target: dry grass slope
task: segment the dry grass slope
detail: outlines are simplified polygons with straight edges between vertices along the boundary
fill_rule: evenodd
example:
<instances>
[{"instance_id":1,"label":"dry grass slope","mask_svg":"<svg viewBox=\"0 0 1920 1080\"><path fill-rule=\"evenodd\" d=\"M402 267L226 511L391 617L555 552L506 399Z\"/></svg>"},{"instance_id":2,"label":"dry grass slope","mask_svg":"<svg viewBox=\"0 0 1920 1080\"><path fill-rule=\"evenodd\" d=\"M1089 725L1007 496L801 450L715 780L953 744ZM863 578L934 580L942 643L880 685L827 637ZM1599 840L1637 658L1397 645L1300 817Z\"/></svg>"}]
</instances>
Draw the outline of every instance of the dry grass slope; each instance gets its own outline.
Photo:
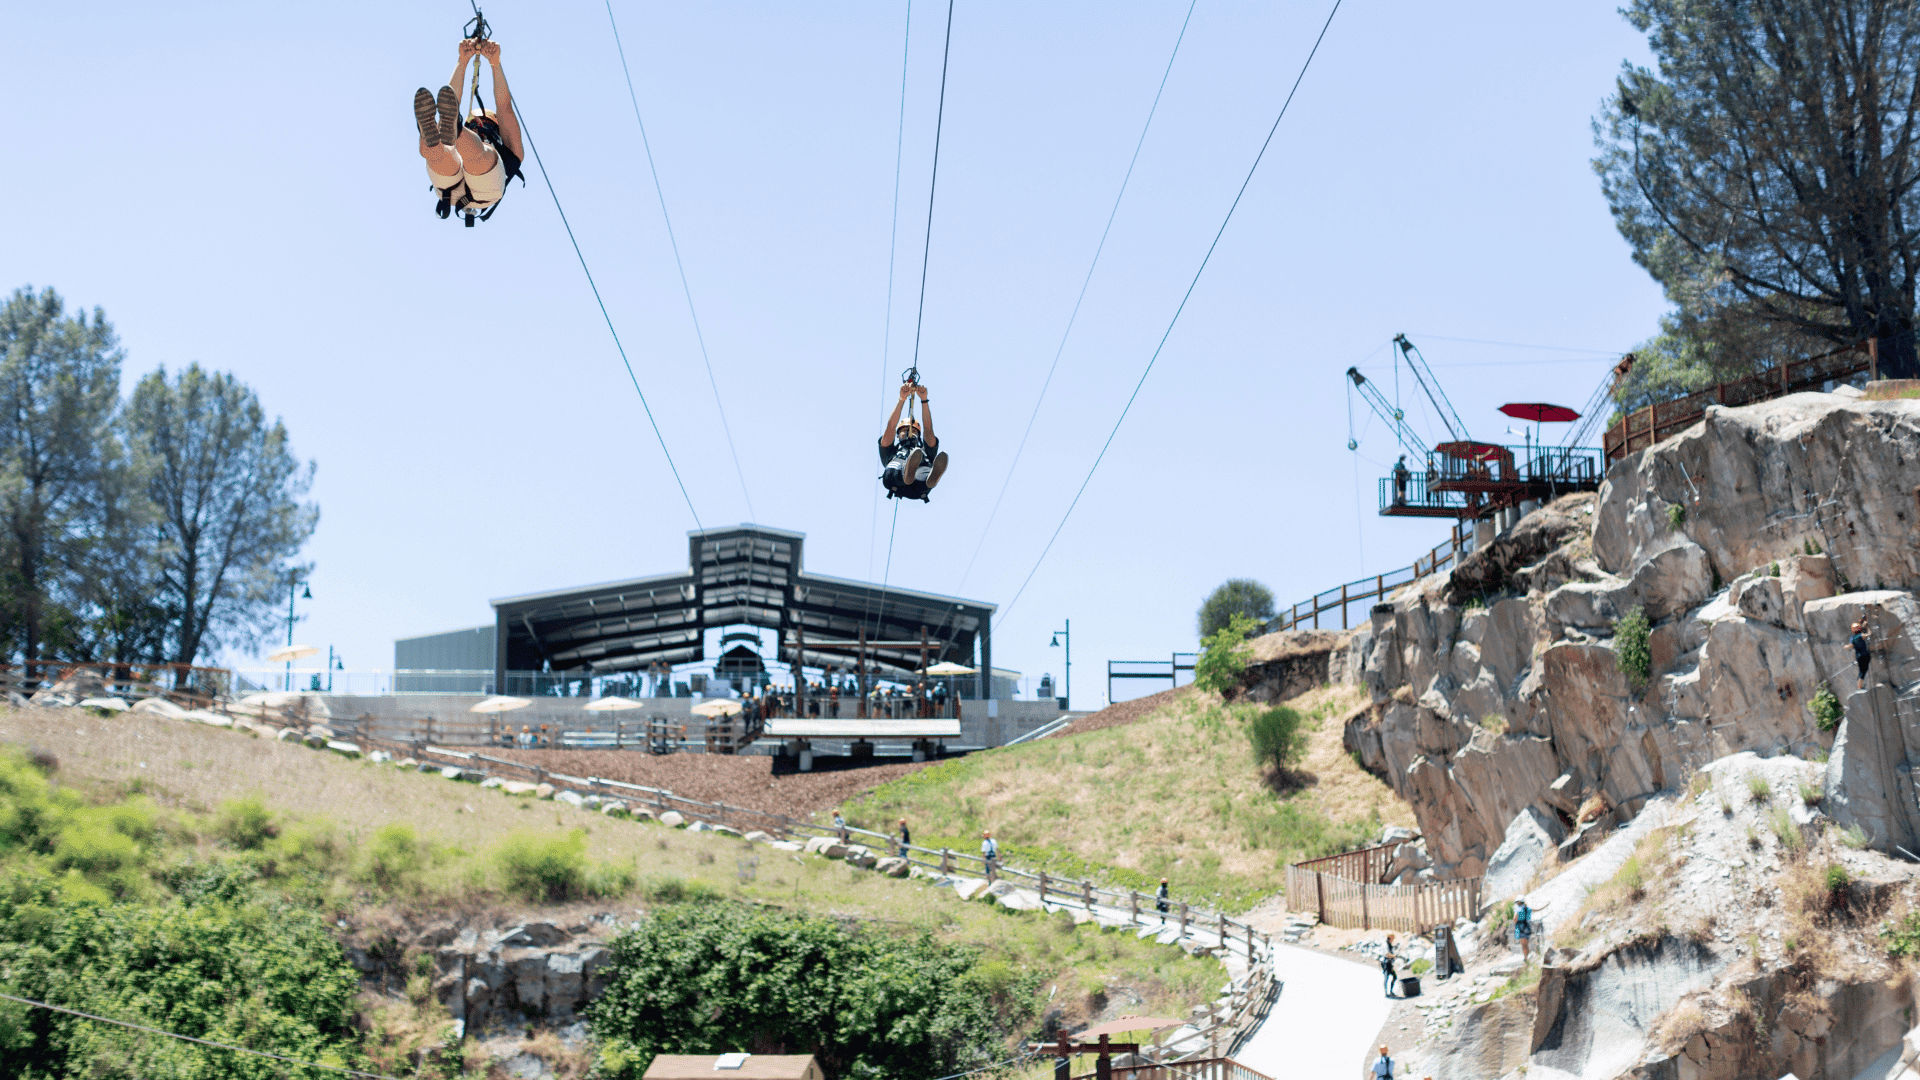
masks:
<instances>
[{"instance_id":1,"label":"dry grass slope","mask_svg":"<svg viewBox=\"0 0 1920 1080\"><path fill-rule=\"evenodd\" d=\"M609 818L560 803L510 797L492 790L201 725L134 714L103 718L81 710L0 710L0 740L56 755L56 780L107 796L136 788L173 812L210 816L231 799L258 798L287 826L329 835L363 860L374 833L386 824L407 823L439 853L416 894L396 898L349 891L332 897L338 915L356 926L397 925L428 911L506 926L520 905L505 895L491 855L504 838L515 833L557 838L585 829L590 860L634 869L639 884L632 896L571 905L582 910L633 911L650 895L696 892L934 934L939 940L983 946L986 963L1013 979L1036 978L1069 1022L1111 1011L1161 1015L1212 998L1224 976L1220 964L1092 926L1075 927L1063 918L1021 913L958 900L952 891L883 877L818 857L792 855L740 840ZM573 921L551 910L540 917Z\"/></svg>"},{"instance_id":2,"label":"dry grass slope","mask_svg":"<svg viewBox=\"0 0 1920 1080\"><path fill-rule=\"evenodd\" d=\"M1147 887L1164 875L1174 880L1177 893L1241 909L1282 887L1286 863L1363 841L1386 823L1413 825L1410 809L1382 782L1359 768L1341 748L1342 721L1364 703L1364 690L1326 685L1287 703L1308 717L1309 749L1303 765L1289 779L1269 776L1253 761L1241 718L1258 706L1222 707L1218 697L1185 690L1164 697L1160 709L1123 725L972 755L890 782L847 808L850 822L882 830L902 816L913 822L916 842L975 851L982 828L992 828L1009 856L1023 865L1042 865L1066 874L1096 873L1120 884Z\"/></svg>"}]
</instances>

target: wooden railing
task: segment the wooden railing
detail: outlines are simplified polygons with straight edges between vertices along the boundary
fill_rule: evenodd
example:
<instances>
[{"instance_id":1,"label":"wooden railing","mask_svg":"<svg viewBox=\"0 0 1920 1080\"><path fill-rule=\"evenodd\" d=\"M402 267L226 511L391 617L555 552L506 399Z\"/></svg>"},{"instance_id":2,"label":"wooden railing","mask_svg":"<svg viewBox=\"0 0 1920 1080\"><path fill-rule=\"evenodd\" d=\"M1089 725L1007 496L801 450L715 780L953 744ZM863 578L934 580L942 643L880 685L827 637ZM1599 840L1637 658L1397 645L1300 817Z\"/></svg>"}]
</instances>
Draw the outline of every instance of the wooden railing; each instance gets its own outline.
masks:
<instances>
[{"instance_id":1,"label":"wooden railing","mask_svg":"<svg viewBox=\"0 0 1920 1080\"><path fill-rule=\"evenodd\" d=\"M1340 628L1349 629L1348 607L1352 604L1376 598L1384 600L1401 588L1447 567L1472 550L1472 531L1456 524L1451 530L1450 539L1404 568L1346 583L1293 605L1269 621L1264 630L1268 633L1299 628L1310 620L1312 628L1319 629L1321 613L1336 611L1340 612Z\"/></svg>"},{"instance_id":2,"label":"wooden railing","mask_svg":"<svg viewBox=\"0 0 1920 1080\"><path fill-rule=\"evenodd\" d=\"M1210 1057L1171 1062L1116 1066L1111 1069L1110 1080L1272 1080L1266 1075L1241 1064L1229 1057ZM1084 1074L1072 1080L1095 1080L1098 1074Z\"/></svg>"},{"instance_id":3,"label":"wooden railing","mask_svg":"<svg viewBox=\"0 0 1920 1080\"><path fill-rule=\"evenodd\" d=\"M1666 402L1657 402L1625 416L1605 431L1603 445L1607 463L1677 435L1702 419L1709 405L1740 406L1814 388L1877 368L1877 348L1874 342L1863 342L1724 383Z\"/></svg>"},{"instance_id":4,"label":"wooden railing","mask_svg":"<svg viewBox=\"0 0 1920 1080\"><path fill-rule=\"evenodd\" d=\"M1393 845L1382 845L1291 865L1287 868L1287 909L1315 911L1322 923L1340 928L1385 929L1417 934L1461 918L1479 918L1481 877L1417 883L1403 886L1381 883L1391 866Z\"/></svg>"},{"instance_id":5,"label":"wooden railing","mask_svg":"<svg viewBox=\"0 0 1920 1080\"><path fill-rule=\"evenodd\" d=\"M191 706L210 704L218 694L226 693L231 683L231 673L228 669L187 665L43 659L0 665L0 696L10 691L29 696L85 671L101 677L104 694L126 698L163 697Z\"/></svg>"}]
</instances>

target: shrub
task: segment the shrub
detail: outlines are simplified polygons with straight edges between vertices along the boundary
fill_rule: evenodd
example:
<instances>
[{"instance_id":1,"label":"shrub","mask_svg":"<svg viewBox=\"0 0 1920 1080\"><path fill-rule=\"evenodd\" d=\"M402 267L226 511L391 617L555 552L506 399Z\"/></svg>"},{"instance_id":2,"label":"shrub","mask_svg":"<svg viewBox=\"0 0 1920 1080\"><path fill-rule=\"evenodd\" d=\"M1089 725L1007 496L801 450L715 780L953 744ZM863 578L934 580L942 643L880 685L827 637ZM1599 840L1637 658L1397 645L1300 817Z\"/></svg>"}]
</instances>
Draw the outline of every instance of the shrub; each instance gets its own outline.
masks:
<instances>
[{"instance_id":1,"label":"shrub","mask_svg":"<svg viewBox=\"0 0 1920 1080\"><path fill-rule=\"evenodd\" d=\"M1797 852L1804 846L1804 837L1799 827L1793 820L1785 807L1774 807L1768 814L1768 824L1778 840L1788 851Z\"/></svg>"},{"instance_id":2,"label":"shrub","mask_svg":"<svg viewBox=\"0 0 1920 1080\"><path fill-rule=\"evenodd\" d=\"M1809 706L1819 730L1826 733L1831 733L1837 730L1843 715L1843 707L1838 697L1824 681L1815 691Z\"/></svg>"},{"instance_id":3,"label":"shrub","mask_svg":"<svg viewBox=\"0 0 1920 1080\"><path fill-rule=\"evenodd\" d=\"M1824 882L1829 907L1842 907L1846 905L1852 876L1842 864L1829 864L1824 873Z\"/></svg>"},{"instance_id":4,"label":"shrub","mask_svg":"<svg viewBox=\"0 0 1920 1080\"><path fill-rule=\"evenodd\" d=\"M214 831L223 841L240 850L257 850L280 833L263 801L255 796L220 803Z\"/></svg>"},{"instance_id":5,"label":"shrub","mask_svg":"<svg viewBox=\"0 0 1920 1080\"><path fill-rule=\"evenodd\" d=\"M1650 626L1642 607L1635 605L1613 624L1614 646L1617 665L1636 689L1644 687L1651 674Z\"/></svg>"},{"instance_id":6,"label":"shrub","mask_svg":"<svg viewBox=\"0 0 1920 1080\"><path fill-rule=\"evenodd\" d=\"M1245 617L1258 626L1272 619L1275 613L1273 593L1266 587L1253 579L1230 579L1219 586L1206 598L1197 613L1198 636L1204 639L1230 626L1236 616Z\"/></svg>"},{"instance_id":7,"label":"shrub","mask_svg":"<svg viewBox=\"0 0 1920 1080\"><path fill-rule=\"evenodd\" d=\"M1910 912L1900 920L1882 925L1880 937L1886 941L1889 955L1896 958L1920 954L1920 912Z\"/></svg>"},{"instance_id":8,"label":"shrub","mask_svg":"<svg viewBox=\"0 0 1920 1080\"><path fill-rule=\"evenodd\" d=\"M1424 975L1427 971L1432 970L1433 964L1431 960L1421 958L1413 962L1409 969L1411 974L1415 976Z\"/></svg>"},{"instance_id":9,"label":"shrub","mask_svg":"<svg viewBox=\"0 0 1920 1080\"><path fill-rule=\"evenodd\" d=\"M1752 801L1757 803L1770 801L1772 793L1771 785L1765 777L1755 774L1748 778L1748 787Z\"/></svg>"},{"instance_id":10,"label":"shrub","mask_svg":"<svg viewBox=\"0 0 1920 1080\"><path fill-rule=\"evenodd\" d=\"M1820 786L1802 782L1799 786L1799 791L1803 804L1814 807L1824 800L1824 789Z\"/></svg>"},{"instance_id":11,"label":"shrub","mask_svg":"<svg viewBox=\"0 0 1920 1080\"><path fill-rule=\"evenodd\" d=\"M1010 1032L998 1030L995 995L1031 997L1035 981L1015 971L977 965L976 953L941 944L928 935L897 937L818 916L757 910L731 903L667 908L612 941L604 992L588 1009L588 1020L600 1051L596 1074L612 1080L638 1079L654 1056L664 1053L711 1053L713 1048L782 1045L808 1048L832 1077L940 1076L974 1069L999 1059Z\"/></svg>"},{"instance_id":12,"label":"shrub","mask_svg":"<svg viewBox=\"0 0 1920 1080\"><path fill-rule=\"evenodd\" d=\"M1495 735L1504 734L1508 728L1508 723L1505 716L1495 713L1490 713L1480 717L1479 726Z\"/></svg>"},{"instance_id":13,"label":"shrub","mask_svg":"<svg viewBox=\"0 0 1920 1080\"><path fill-rule=\"evenodd\" d=\"M1303 728L1303 718L1299 712L1282 704L1248 718L1247 731L1256 763L1269 766L1280 772L1285 772L1303 757L1307 748L1307 738Z\"/></svg>"},{"instance_id":14,"label":"shrub","mask_svg":"<svg viewBox=\"0 0 1920 1080\"><path fill-rule=\"evenodd\" d=\"M1667 507L1666 513L1669 529L1678 530L1685 524L1687 513L1685 506L1680 504L1672 504Z\"/></svg>"},{"instance_id":15,"label":"shrub","mask_svg":"<svg viewBox=\"0 0 1920 1080\"><path fill-rule=\"evenodd\" d=\"M427 863L427 853L410 824L395 822L381 827L375 833L368 850L367 877L380 888L395 892L416 890L419 886L421 874Z\"/></svg>"},{"instance_id":16,"label":"shrub","mask_svg":"<svg viewBox=\"0 0 1920 1080\"><path fill-rule=\"evenodd\" d=\"M560 902L584 895L587 871L584 829L574 829L565 838L519 833L509 836L495 852L495 862L508 892L533 902Z\"/></svg>"},{"instance_id":17,"label":"shrub","mask_svg":"<svg viewBox=\"0 0 1920 1080\"><path fill-rule=\"evenodd\" d=\"M1857 824L1849 826L1840 836L1841 843L1854 850L1860 850L1866 848L1868 844L1868 838L1863 828Z\"/></svg>"},{"instance_id":18,"label":"shrub","mask_svg":"<svg viewBox=\"0 0 1920 1080\"><path fill-rule=\"evenodd\" d=\"M1776 578L1781 576L1779 563L1775 561L1770 564L1770 576Z\"/></svg>"},{"instance_id":19,"label":"shrub","mask_svg":"<svg viewBox=\"0 0 1920 1080\"><path fill-rule=\"evenodd\" d=\"M1195 665L1195 685L1204 691L1223 693L1237 685L1246 665L1244 649L1247 636L1259 625L1251 618L1242 614L1234 614L1228 625L1202 640L1203 650Z\"/></svg>"},{"instance_id":20,"label":"shrub","mask_svg":"<svg viewBox=\"0 0 1920 1080\"><path fill-rule=\"evenodd\" d=\"M1823 554L1823 549L1820 544L1809 538L1804 541L1803 546L1804 554L1812 556Z\"/></svg>"}]
</instances>

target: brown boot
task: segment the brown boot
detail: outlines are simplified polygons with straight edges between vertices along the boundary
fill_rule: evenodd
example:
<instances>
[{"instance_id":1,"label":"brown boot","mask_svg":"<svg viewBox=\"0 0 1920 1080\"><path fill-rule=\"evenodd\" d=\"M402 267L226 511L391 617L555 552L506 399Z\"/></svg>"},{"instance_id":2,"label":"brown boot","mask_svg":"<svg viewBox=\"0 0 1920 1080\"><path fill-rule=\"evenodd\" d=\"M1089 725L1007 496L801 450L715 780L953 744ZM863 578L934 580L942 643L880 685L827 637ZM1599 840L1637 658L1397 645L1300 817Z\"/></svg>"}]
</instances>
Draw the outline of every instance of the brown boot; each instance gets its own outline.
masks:
<instances>
[{"instance_id":1,"label":"brown boot","mask_svg":"<svg viewBox=\"0 0 1920 1080\"><path fill-rule=\"evenodd\" d=\"M449 86L443 86L439 91L437 101L438 125L442 144L449 146L454 145L460 130L459 110L460 94Z\"/></svg>"},{"instance_id":2,"label":"brown boot","mask_svg":"<svg viewBox=\"0 0 1920 1080\"><path fill-rule=\"evenodd\" d=\"M414 110L420 135L424 145L430 147L441 144L440 130L436 114L436 102L431 92L424 88L416 90L414 101Z\"/></svg>"}]
</instances>

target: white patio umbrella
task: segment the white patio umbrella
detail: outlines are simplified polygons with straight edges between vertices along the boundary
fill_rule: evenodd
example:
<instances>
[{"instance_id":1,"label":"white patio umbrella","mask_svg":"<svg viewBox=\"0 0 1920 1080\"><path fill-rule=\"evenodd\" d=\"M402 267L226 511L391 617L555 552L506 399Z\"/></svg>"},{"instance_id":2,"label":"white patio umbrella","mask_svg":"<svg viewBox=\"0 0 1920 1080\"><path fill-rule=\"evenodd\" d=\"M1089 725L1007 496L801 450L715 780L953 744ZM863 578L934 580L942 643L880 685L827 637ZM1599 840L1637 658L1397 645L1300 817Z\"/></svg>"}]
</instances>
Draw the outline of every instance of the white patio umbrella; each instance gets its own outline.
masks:
<instances>
[{"instance_id":1,"label":"white patio umbrella","mask_svg":"<svg viewBox=\"0 0 1920 1080\"><path fill-rule=\"evenodd\" d=\"M733 699L716 698L705 700L691 709L694 714L710 717L716 717L734 715L743 711L741 703Z\"/></svg>"},{"instance_id":2,"label":"white patio umbrella","mask_svg":"<svg viewBox=\"0 0 1920 1080\"><path fill-rule=\"evenodd\" d=\"M636 709L645 707L645 703L635 700L617 696L612 696L599 699L584 707L584 711L592 711L597 712Z\"/></svg>"},{"instance_id":3,"label":"white patio umbrella","mask_svg":"<svg viewBox=\"0 0 1920 1080\"><path fill-rule=\"evenodd\" d=\"M267 661L273 663L286 663L317 654L320 650L315 647L302 644L294 644L280 649L268 655Z\"/></svg>"},{"instance_id":4,"label":"white patio umbrella","mask_svg":"<svg viewBox=\"0 0 1920 1080\"><path fill-rule=\"evenodd\" d=\"M469 711L475 713L495 713L513 710L529 706L533 703L530 699L507 696L495 695L487 698L471 707Z\"/></svg>"},{"instance_id":5,"label":"white patio umbrella","mask_svg":"<svg viewBox=\"0 0 1920 1080\"><path fill-rule=\"evenodd\" d=\"M971 674L975 673L977 669L968 667L952 662L942 662L927 669L925 673L929 675L940 676L947 676Z\"/></svg>"}]
</instances>

